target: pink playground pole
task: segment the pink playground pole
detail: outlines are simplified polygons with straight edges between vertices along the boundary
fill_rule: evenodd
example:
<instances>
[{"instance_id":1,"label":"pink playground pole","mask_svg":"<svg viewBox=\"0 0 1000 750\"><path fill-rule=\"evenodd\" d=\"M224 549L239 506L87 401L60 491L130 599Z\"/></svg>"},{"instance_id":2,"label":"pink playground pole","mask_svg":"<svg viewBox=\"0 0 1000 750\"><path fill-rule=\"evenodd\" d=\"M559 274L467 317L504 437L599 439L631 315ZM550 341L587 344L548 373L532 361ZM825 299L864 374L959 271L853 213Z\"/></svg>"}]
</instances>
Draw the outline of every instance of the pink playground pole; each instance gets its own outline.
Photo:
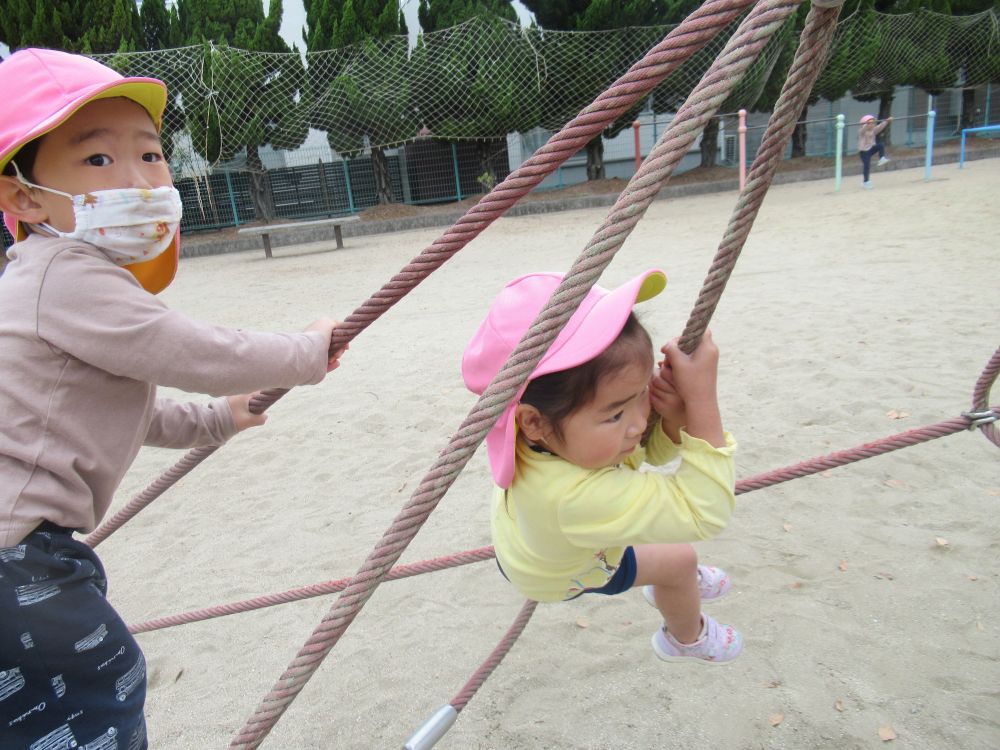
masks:
<instances>
[{"instance_id":1,"label":"pink playground pole","mask_svg":"<svg viewBox=\"0 0 1000 750\"><path fill-rule=\"evenodd\" d=\"M741 192L744 188L746 179L746 131L747 133L746 119L747 111L741 108L738 112L739 123L738 128L739 137L738 140L739 145L738 149L739 153L739 184Z\"/></svg>"},{"instance_id":2,"label":"pink playground pole","mask_svg":"<svg viewBox=\"0 0 1000 750\"><path fill-rule=\"evenodd\" d=\"M635 164L636 173L640 169L642 160L641 156L640 139L640 123L638 119L632 123L634 134Z\"/></svg>"}]
</instances>

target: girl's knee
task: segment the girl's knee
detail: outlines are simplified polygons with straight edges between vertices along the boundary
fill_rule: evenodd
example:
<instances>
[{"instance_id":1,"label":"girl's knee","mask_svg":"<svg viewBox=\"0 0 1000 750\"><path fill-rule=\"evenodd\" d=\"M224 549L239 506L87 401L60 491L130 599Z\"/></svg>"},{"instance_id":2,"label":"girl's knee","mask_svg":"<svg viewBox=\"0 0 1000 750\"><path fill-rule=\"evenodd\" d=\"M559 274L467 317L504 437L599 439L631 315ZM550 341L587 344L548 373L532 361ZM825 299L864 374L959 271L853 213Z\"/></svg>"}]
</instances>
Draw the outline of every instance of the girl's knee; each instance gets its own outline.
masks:
<instances>
[{"instance_id":1,"label":"girl's knee","mask_svg":"<svg viewBox=\"0 0 1000 750\"><path fill-rule=\"evenodd\" d=\"M695 549L691 544L681 543L679 544L655 544L636 547L637 571L637 580L656 585L674 585L678 582L693 579L696 574L698 559Z\"/></svg>"}]
</instances>

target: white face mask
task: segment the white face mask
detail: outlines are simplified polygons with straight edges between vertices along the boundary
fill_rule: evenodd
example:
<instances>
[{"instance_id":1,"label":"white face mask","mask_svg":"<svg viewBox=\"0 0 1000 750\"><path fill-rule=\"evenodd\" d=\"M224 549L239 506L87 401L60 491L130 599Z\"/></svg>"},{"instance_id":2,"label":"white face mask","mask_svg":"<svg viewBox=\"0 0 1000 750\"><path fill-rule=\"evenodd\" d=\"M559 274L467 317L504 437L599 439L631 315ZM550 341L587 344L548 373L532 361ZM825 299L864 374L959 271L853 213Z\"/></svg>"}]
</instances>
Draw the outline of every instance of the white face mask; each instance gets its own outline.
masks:
<instances>
[{"instance_id":1,"label":"white face mask","mask_svg":"<svg viewBox=\"0 0 1000 750\"><path fill-rule=\"evenodd\" d=\"M178 228L182 214L182 204L179 193L175 188L167 186L152 189L128 188L101 190L75 195L29 182L21 174L14 163L17 179L24 185L66 197L72 201L76 228L71 232L62 232L45 223L40 225L60 237L82 240L101 248L116 265L123 266L152 260L164 252L170 245Z\"/></svg>"}]
</instances>

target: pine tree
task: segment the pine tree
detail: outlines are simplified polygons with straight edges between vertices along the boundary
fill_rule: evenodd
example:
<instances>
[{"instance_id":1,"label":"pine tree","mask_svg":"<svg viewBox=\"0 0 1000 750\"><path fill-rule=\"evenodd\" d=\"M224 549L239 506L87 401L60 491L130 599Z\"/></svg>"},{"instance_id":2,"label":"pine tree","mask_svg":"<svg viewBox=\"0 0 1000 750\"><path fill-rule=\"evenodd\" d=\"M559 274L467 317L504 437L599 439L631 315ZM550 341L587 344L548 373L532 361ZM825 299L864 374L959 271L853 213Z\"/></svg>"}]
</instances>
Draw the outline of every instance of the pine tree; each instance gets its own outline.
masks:
<instances>
[{"instance_id":1,"label":"pine tree","mask_svg":"<svg viewBox=\"0 0 1000 750\"><path fill-rule=\"evenodd\" d=\"M206 80L192 84L187 92L181 91L183 100L197 103L185 108L193 145L208 162L231 160L243 151L250 174L250 192L257 217L269 222L276 217L273 199L258 151L262 145L283 149L295 149L303 143L308 131L298 100L304 86L305 70L296 49L290 49L278 33L283 12L282 0L271 0L265 17L261 0L178 0L176 25L188 44L204 44ZM244 51L294 53L279 55L247 55ZM212 93L207 99L204 95L206 89Z\"/></svg>"},{"instance_id":2,"label":"pine tree","mask_svg":"<svg viewBox=\"0 0 1000 750\"><path fill-rule=\"evenodd\" d=\"M497 182L496 155L504 153L507 132L530 129L536 125L541 114L537 91L525 92L519 82L537 79L536 54L518 29L516 13L508 0L421 0L418 15L423 33L420 38L419 54L415 54L411 66L416 83L413 87L414 108L419 110L421 125L438 137L474 137L480 180L486 186ZM434 33L463 23L461 31L453 34Z\"/></svg>"},{"instance_id":3,"label":"pine tree","mask_svg":"<svg viewBox=\"0 0 1000 750\"><path fill-rule=\"evenodd\" d=\"M634 62L629 51L637 47L632 42L635 36L649 37L649 25L662 23L670 7L662 0L567 0L521 0L534 14L541 28L569 31L613 30L615 34L606 36L596 43L587 34L563 39L560 49L547 58L546 89L548 93L545 116L548 128L555 129L574 116L629 68ZM638 103L587 144L587 180L602 179L606 176L603 159L603 136L612 137L633 122L644 103ZM657 38L643 48L656 43Z\"/></svg>"},{"instance_id":4,"label":"pine tree","mask_svg":"<svg viewBox=\"0 0 1000 750\"><path fill-rule=\"evenodd\" d=\"M416 131L410 106L409 49L402 17L395 0L306 0L308 30L305 35L311 53L337 49L337 54L313 55L310 60L311 69L329 65L331 69L313 77L317 84L308 94L309 101L322 103L311 108L310 125L326 132L330 147L344 156L357 155L370 146L377 199L382 204L392 200L391 179L388 158L382 145L406 140Z\"/></svg>"},{"instance_id":5,"label":"pine tree","mask_svg":"<svg viewBox=\"0 0 1000 750\"><path fill-rule=\"evenodd\" d=\"M166 8L163 0L142 0L139 13L142 30L142 48L146 50L164 49L170 46L170 29L171 15Z\"/></svg>"}]
</instances>

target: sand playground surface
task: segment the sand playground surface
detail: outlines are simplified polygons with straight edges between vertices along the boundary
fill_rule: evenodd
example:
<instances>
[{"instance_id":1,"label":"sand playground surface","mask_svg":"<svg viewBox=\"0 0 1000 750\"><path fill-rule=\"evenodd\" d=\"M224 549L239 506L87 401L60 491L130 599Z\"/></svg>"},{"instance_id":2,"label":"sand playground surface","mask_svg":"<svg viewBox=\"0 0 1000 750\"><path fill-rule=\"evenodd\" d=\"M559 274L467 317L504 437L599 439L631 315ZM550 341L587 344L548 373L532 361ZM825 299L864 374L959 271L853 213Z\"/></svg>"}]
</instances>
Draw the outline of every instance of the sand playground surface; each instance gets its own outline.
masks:
<instances>
[{"instance_id":1,"label":"sand playground surface","mask_svg":"<svg viewBox=\"0 0 1000 750\"><path fill-rule=\"evenodd\" d=\"M732 593L708 611L743 632L746 651L733 665L715 668L659 662L648 644L659 618L638 593L539 606L521 638L438 747L447 750L655 748L875 748L996 750L1000 741L1000 452L979 433L963 433L739 497L735 516L720 538L697 545L702 560L725 567L736 581ZM875 190L864 191L854 176L835 194L832 180L773 187L710 327L721 350L720 399L726 424L738 441L737 476L741 478L957 416L970 407L972 386L1000 341L998 295L1000 160L936 167L930 183L919 169L873 174ZM475 402L460 380L460 354L492 298L507 280L534 270L566 270L603 219L606 208L499 220L355 340L340 369L319 386L296 389L272 408L268 425L240 435L98 548L109 570L112 600L130 623L354 574ZM461 687L506 631L523 602L490 561L382 585L267 739L264 748L397 748ZM226 747L335 601L331 596L139 635L149 668L148 718L151 747L172 750ZM199 320L262 330L298 330L320 315L345 317L442 232L431 229L349 239L341 252L322 245L279 248L268 262L261 251L184 260L165 302ZM653 265L670 277L666 293L640 308L656 343L679 334L727 224L735 192L655 202L602 278L610 287ZM481 448L401 559L404 563L489 545L490 474ZM144 449L120 489L118 507L181 457L176 451Z\"/></svg>"}]
</instances>

